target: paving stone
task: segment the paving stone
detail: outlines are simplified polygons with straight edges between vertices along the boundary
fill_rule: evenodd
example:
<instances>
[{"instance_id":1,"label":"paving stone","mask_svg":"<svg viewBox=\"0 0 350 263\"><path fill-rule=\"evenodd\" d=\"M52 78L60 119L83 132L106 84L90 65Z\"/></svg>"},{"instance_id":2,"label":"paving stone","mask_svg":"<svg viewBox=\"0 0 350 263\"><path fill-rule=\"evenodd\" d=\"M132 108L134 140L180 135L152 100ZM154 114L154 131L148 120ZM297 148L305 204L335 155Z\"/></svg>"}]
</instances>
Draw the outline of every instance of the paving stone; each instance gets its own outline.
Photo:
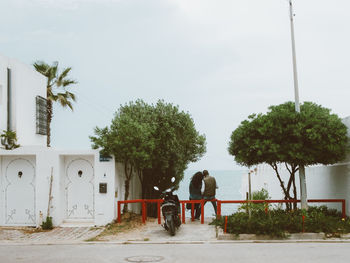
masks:
<instances>
[{"instance_id":1,"label":"paving stone","mask_svg":"<svg viewBox=\"0 0 350 263\"><path fill-rule=\"evenodd\" d=\"M0 227L0 242L19 242L42 243L52 243L62 241L83 241L87 239L92 238L96 236L102 232L104 228L86 227L63 227L65 228L57 227L50 231L36 232L31 233L26 231L33 229L31 228L13 228L9 229Z\"/></svg>"}]
</instances>

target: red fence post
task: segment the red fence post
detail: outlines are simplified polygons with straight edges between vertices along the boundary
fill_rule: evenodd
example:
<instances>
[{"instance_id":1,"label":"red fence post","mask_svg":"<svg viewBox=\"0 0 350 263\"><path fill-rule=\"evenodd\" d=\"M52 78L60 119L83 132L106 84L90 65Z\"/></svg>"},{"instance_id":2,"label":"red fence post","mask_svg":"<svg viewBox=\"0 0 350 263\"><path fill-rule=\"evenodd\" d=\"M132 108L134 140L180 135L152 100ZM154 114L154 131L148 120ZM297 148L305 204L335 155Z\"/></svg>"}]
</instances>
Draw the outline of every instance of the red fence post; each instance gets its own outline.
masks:
<instances>
[{"instance_id":1,"label":"red fence post","mask_svg":"<svg viewBox=\"0 0 350 263\"><path fill-rule=\"evenodd\" d=\"M147 219L147 203L145 199L144 205L144 209L145 213L144 211L145 218L145 222Z\"/></svg>"},{"instance_id":2,"label":"red fence post","mask_svg":"<svg viewBox=\"0 0 350 263\"><path fill-rule=\"evenodd\" d=\"M161 224L161 217L160 204L161 200L160 199L157 203L157 212L158 220L158 224Z\"/></svg>"},{"instance_id":3,"label":"red fence post","mask_svg":"<svg viewBox=\"0 0 350 263\"><path fill-rule=\"evenodd\" d=\"M204 201L205 200L201 199L201 204L200 202L201 206L201 224L204 224Z\"/></svg>"},{"instance_id":4,"label":"red fence post","mask_svg":"<svg viewBox=\"0 0 350 263\"><path fill-rule=\"evenodd\" d=\"M185 203L182 203L182 223L185 224Z\"/></svg>"},{"instance_id":5,"label":"red fence post","mask_svg":"<svg viewBox=\"0 0 350 263\"><path fill-rule=\"evenodd\" d=\"M346 203L345 199L343 200L342 201L342 218L346 218L346 214L345 209L346 211L346 206L345 201Z\"/></svg>"},{"instance_id":6,"label":"red fence post","mask_svg":"<svg viewBox=\"0 0 350 263\"><path fill-rule=\"evenodd\" d=\"M146 211L145 206L145 202L144 200L141 202L142 206L142 223L145 223L146 221L146 216L145 213L146 213L145 209Z\"/></svg>"},{"instance_id":7,"label":"red fence post","mask_svg":"<svg viewBox=\"0 0 350 263\"><path fill-rule=\"evenodd\" d=\"M224 229L224 233L227 233L227 221L228 217L226 215L225 217L225 222Z\"/></svg>"},{"instance_id":8,"label":"red fence post","mask_svg":"<svg viewBox=\"0 0 350 263\"><path fill-rule=\"evenodd\" d=\"M221 201L219 200L217 200L217 216L220 220L221 216Z\"/></svg>"},{"instance_id":9,"label":"red fence post","mask_svg":"<svg viewBox=\"0 0 350 263\"><path fill-rule=\"evenodd\" d=\"M194 203L191 203L191 221L194 221Z\"/></svg>"},{"instance_id":10,"label":"red fence post","mask_svg":"<svg viewBox=\"0 0 350 263\"><path fill-rule=\"evenodd\" d=\"M120 223L121 221L121 208L120 201L118 201L117 204L117 222Z\"/></svg>"}]
</instances>

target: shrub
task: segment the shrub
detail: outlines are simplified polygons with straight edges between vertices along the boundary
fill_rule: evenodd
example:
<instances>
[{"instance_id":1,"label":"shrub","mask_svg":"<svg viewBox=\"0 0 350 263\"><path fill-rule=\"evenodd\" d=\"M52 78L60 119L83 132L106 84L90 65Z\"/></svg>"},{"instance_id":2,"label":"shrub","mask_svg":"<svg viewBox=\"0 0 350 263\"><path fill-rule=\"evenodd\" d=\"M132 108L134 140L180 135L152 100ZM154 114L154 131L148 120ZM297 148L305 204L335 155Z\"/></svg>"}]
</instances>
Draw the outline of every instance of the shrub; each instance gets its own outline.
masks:
<instances>
[{"instance_id":1,"label":"shrub","mask_svg":"<svg viewBox=\"0 0 350 263\"><path fill-rule=\"evenodd\" d=\"M49 230L53 229L52 217L46 217L46 218L45 222L44 220L41 226L43 230Z\"/></svg>"},{"instance_id":2,"label":"shrub","mask_svg":"<svg viewBox=\"0 0 350 263\"><path fill-rule=\"evenodd\" d=\"M251 219L247 213L240 211L229 216L228 215L227 230L228 233L237 234L247 234L268 235L278 237L285 237L287 233L298 233L303 231L303 215L305 216L304 225L304 232L323 232L334 235L341 233L350 233L350 218L342 219L341 217L341 213L334 209L329 209L325 206L319 207L309 207L309 211L297 210L287 211L280 209L271 210L266 213L264 210L259 209L251 210ZM225 224L224 217L221 217L214 220L211 224L224 228Z\"/></svg>"},{"instance_id":3,"label":"shrub","mask_svg":"<svg viewBox=\"0 0 350 263\"><path fill-rule=\"evenodd\" d=\"M247 204L243 204L237 209L240 211L247 211L248 209L253 210L265 210L266 205L268 205L269 204L259 203L245 203ZM258 191L254 191L252 194L252 200L267 200L271 199L266 189L262 188L262 189Z\"/></svg>"}]
</instances>

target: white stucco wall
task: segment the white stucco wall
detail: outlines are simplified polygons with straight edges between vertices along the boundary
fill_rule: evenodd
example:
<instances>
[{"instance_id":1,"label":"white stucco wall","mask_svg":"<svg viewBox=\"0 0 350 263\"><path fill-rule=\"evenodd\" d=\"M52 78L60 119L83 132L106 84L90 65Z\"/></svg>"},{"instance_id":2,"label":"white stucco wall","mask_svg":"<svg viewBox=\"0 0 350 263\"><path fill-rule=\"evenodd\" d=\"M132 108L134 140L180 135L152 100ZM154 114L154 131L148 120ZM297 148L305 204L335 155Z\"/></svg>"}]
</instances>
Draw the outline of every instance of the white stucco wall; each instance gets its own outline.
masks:
<instances>
[{"instance_id":1,"label":"white stucco wall","mask_svg":"<svg viewBox=\"0 0 350 263\"><path fill-rule=\"evenodd\" d=\"M325 165L306 167L305 171L306 173L307 195L308 199L346 199L346 211L347 215L350 215L350 154L344 161L336 164L324 166ZM251 179L252 191L260 190L261 188L265 188L273 199L281 199L284 197L281 187L273 169L267 165L259 165L256 174L252 174ZM248 177L242 179L242 198L245 198L245 193L248 192ZM280 168L281 177L285 183L288 182L289 174L282 164ZM350 138L350 117L343 119L343 123L348 127L348 134ZM327 203L327 206L341 210L341 204ZM300 198L299 180L298 173L296 179L298 198Z\"/></svg>"},{"instance_id":2,"label":"white stucco wall","mask_svg":"<svg viewBox=\"0 0 350 263\"><path fill-rule=\"evenodd\" d=\"M46 144L46 136L42 135L36 134L36 96L41 96L46 98L46 78L42 75L34 70L32 66L26 65L14 59L8 58L0 54L0 131L7 129L7 68L11 69L12 105L11 109L12 113L11 115L12 123L11 129L17 132L18 143L22 146L40 145L45 146Z\"/></svg>"},{"instance_id":3,"label":"white stucco wall","mask_svg":"<svg viewBox=\"0 0 350 263\"><path fill-rule=\"evenodd\" d=\"M75 160L87 160L93 167L93 189L94 215L90 223L97 225L104 225L111 222L115 217L115 204L114 199L115 179L115 163L113 158L107 162L100 162L99 157L99 153L97 150L75 151L68 151L56 150L44 147L23 147L10 151L0 150L0 187L1 191L0 200L0 225L9 225L5 223L5 193L8 182L5 182L5 172L10 159L28 159L35 165L35 225L40 225L40 213L42 213L44 220L47 214L51 168L53 172L52 199L50 210L50 216L52 216L54 225L59 225L67 221L67 211L66 192L67 186L66 182L67 164ZM107 183L107 193L99 193L99 183ZM79 220L69 220L70 224L75 221L79 222ZM18 204L19 210L25 208ZM18 171L22 168L18 166ZM22 195L19 191L18 196Z\"/></svg>"},{"instance_id":4,"label":"white stucco wall","mask_svg":"<svg viewBox=\"0 0 350 263\"><path fill-rule=\"evenodd\" d=\"M117 197L115 199L115 203L120 200L124 200L125 188L125 177L124 164L120 163L117 163L115 167L116 171L115 174L116 178L115 183L116 181L116 187L115 189ZM130 182L129 195L128 200L139 199L141 199L142 195L141 190L141 184L139 179L136 173L134 173ZM136 213L140 213L141 211L141 204L136 203L134 204L128 204L128 209ZM115 209L115 216L117 212L117 206ZM120 208L123 209L123 206Z\"/></svg>"}]
</instances>

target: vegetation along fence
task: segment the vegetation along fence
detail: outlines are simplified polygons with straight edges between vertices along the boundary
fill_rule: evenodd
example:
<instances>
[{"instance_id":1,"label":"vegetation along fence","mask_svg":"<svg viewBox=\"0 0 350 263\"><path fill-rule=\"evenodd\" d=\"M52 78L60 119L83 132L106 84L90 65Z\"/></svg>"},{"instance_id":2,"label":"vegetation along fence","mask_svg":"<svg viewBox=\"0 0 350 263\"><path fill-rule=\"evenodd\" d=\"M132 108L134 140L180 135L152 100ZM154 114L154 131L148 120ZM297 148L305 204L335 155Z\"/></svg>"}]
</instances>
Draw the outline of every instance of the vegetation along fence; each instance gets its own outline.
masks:
<instances>
[{"instance_id":1,"label":"vegetation along fence","mask_svg":"<svg viewBox=\"0 0 350 263\"><path fill-rule=\"evenodd\" d=\"M217 216L221 218L221 210L222 204L234 204L257 203L263 203L267 204L274 203L297 203L301 200L220 200L216 199L210 200L203 200L180 200L181 208L181 215L182 223L185 223L185 205L188 203L192 204L191 215L192 222L194 219L194 204L201 204L201 223L204 224L204 203L206 202L217 201ZM142 222L145 223L147 219L147 203L157 203L157 212L158 224L161 224L161 213L160 208L163 201L162 199L138 199L134 200L118 201L117 204L117 222L120 223L121 221L121 205L128 203L141 203L142 218ZM309 199L307 203L341 203L342 207L342 217L344 218L346 217L345 206L345 199ZM267 213L268 206L269 205L265 205L265 210Z\"/></svg>"}]
</instances>

